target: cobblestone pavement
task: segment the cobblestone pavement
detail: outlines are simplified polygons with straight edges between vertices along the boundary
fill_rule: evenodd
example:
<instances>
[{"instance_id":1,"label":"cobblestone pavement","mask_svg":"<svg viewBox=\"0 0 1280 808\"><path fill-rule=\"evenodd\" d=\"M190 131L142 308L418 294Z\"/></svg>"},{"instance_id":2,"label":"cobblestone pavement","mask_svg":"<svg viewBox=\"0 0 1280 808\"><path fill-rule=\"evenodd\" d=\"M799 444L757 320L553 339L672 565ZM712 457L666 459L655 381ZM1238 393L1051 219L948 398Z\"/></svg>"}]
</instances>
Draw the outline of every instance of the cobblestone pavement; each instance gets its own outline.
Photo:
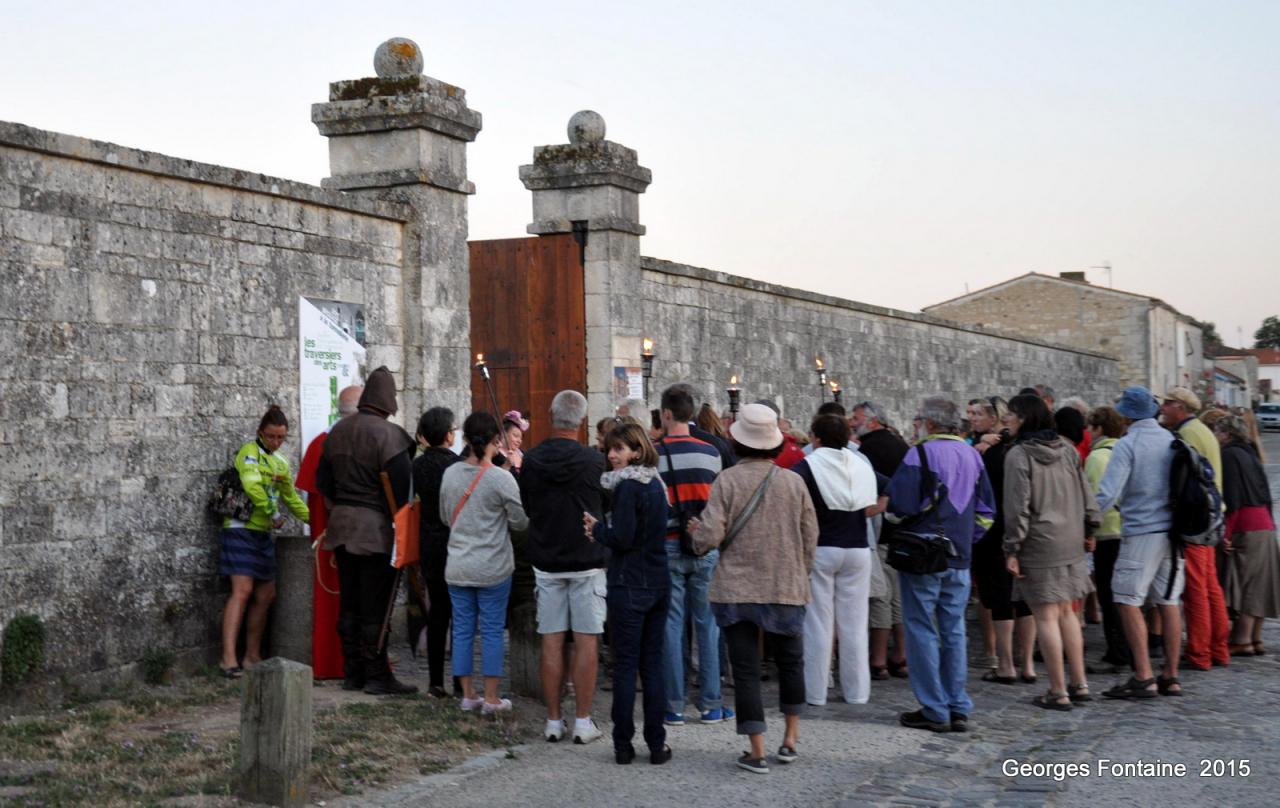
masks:
<instances>
[{"instance_id":1,"label":"cobblestone pavement","mask_svg":"<svg viewBox=\"0 0 1280 808\"><path fill-rule=\"evenodd\" d=\"M648 766L643 757L627 768L613 763L607 721L599 720L607 737L587 747L544 743L538 738L509 756L496 753L452 772L341 804L448 806L455 808L518 805L646 806L695 805L699 808L762 806L1084 806L1275 805L1280 796L1280 621L1268 621L1264 637L1270 653L1261 657L1233 659L1230 667L1182 674L1186 696L1137 702L1099 700L1068 713L1040 710L1029 702L1048 685L1042 670L1039 684L1007 686L979 681L980 670L971 669L970 692L976 703L969 734L937 734L898 727L896 714L916 707L906 681L874 682L871 704L847 705L837 701L809 710L801 724L800 761L762 776L735 769L733 759L746 746L730 724L669 728L675 759L663 767ZM1119 764L1158 763L1185 766L1185 775L1126 776L1099 763L1105 760ZM1078 764L1087 772L1054 777L1052 770L1010 774L1004 767L1021 764ZM768 715L770 750L780 743L781 721L775 710ZM1101 639L1098 625L1086 630L1089 659L1099 656ZM1280 436L1269 435L1265 443L1269 458L1280 460ZM538 727L541 721L537 706L525 703L520 711ZM1095 694L1123 676L1093 676ZM1280 493L1280 463L1267 466L1273 489ZM610 693L597 696L595 715L607 716ZM766 689L766 704L776 704L776 687Z\"/></svg>"}]
</instances>

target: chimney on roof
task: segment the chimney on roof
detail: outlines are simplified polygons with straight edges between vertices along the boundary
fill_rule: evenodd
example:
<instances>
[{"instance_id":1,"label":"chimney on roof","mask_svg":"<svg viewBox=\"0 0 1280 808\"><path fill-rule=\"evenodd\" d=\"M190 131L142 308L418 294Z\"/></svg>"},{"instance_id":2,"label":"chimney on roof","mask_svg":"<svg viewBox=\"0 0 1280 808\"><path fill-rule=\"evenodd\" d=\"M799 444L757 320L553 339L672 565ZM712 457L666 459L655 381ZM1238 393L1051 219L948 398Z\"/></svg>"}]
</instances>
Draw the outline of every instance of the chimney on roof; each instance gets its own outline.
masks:
<instances>
[{"instance_id":1,"label":"chimney on roof","mask_svg":"<svg viewBox=\"0 0 1280 808\"><path fill-rule=\"evenodd\" d=\"M1066 280L1087 283L1086 274L1084 271L1068 271L1066 272L1060 272L1059 277Z\"/></svg>"}]
</instances>

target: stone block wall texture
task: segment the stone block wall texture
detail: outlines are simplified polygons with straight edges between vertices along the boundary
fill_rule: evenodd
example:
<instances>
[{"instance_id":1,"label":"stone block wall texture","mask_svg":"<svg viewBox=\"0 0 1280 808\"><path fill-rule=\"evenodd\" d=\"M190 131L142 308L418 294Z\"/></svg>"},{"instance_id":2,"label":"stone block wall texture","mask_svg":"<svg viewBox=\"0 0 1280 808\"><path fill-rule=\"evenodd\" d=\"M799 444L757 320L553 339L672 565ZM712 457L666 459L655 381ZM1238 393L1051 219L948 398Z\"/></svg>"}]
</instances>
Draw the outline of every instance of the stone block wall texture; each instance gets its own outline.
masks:
<instances>
[{"instance_id":1,"label":"stone block wall texture","mask_svg":"<svg viewBox=\"0 0 1280 808\"><path fill-rule=\"evenodd\" d=\"M927 307L926 311L933 316L999 331L1024 335L1082 349L1116 356L1119 366L1120 385L1151 384L1152 347L1149 343L1149 311L1153 307L1149 299L1050 278L1033 277L954 301Z\"/></svg>"},{"instance_id":2,"label":"stone block wall texture","mask_svg":"<svg viewBox=\"0 0 1280 808\"><path fill-rule=\"evenodd\" d=\"M910 421L923 397L941 393L959 402L995 394L1010 396L1022 387L1043 382L1054 386L1060 398L1078 394L1091 403L1109 401L1120 390L1117 361L1100 354L1056 346L1033 339L1019 339L926 316L876 307L647 257L643 259L642 304L645 324L660 342L655 350L653 397L674 381L690 381L721 411L729 406L725 389L732 374L739 375L743 404L761 398L774 398L794 424L804 430L821 400L813 359L821 355L832 379L839 381L847 407L861 400L873 400L886 408L895 424L910 435Z\"/></svg>"},{"instance_id":3,"label":"stone block wall texture","mask_svg":"<svg viewBox=\"0 0 1280 808\"><path fill-rule=\"evenodd\" d=\"M49 674L106 670L138 660L150 647L202 653L215 646L221 600L216 591L217 528L203 512L208 487L239 445L251 438L268 404L277 402L291 419L293 436L285 448L295 469L301 449L298 425L297 307L299 295L364 304L371 366L385 364L400 372L408 356L423 357L417 300L404 300L405 229L410 207L5 123L0 125L0 398L0 623L21 612L34 612L47 623ZM439 379L417 372L414 387L402 392L402 418L414 419L424 386Z\"/></svg>"}]
</instances>

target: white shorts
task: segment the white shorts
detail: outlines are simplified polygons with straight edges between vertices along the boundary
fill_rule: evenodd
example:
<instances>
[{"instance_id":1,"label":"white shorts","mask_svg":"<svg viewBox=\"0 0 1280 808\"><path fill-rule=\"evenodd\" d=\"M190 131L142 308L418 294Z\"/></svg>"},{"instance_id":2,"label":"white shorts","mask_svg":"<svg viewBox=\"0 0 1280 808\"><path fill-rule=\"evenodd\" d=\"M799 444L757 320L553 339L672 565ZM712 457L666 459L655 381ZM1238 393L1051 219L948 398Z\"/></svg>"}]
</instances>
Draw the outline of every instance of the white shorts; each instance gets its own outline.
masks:
<instances>
[{"instance_id":1,"label":"white shorts","mask_svg":"<svg viewBox=\"0 0 1280 808\"><path fill-rule=\"evenodd\" d=\"M607 608L606 598L607 594L606 571L601 569L589 575L574 577L552 577L537 573L535 591L539 634L552 634L570 631L582 634L603 634Z\"/></svg>"}]
</instances>

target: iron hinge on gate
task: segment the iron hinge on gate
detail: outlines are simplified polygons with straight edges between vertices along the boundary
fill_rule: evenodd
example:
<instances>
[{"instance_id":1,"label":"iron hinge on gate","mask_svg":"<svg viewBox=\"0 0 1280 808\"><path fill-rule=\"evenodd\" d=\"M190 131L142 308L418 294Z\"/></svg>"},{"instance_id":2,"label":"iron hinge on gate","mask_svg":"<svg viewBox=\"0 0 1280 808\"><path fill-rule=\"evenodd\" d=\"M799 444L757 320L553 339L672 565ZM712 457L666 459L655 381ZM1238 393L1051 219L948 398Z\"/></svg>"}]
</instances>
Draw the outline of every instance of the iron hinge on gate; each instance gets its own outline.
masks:
<instances>
[{"instance_id":1,"label":"iron hinge on gate","mask_svg":"<svg viewBox=\"0 0 1280 808\"><path fill-rule=\"evenodd\" d=\"M573 239L579 244L581 262L585 265L585 252L588 240L588 226L589 222L585 220L571 221Z\"/></svg>"}]
</instances>

